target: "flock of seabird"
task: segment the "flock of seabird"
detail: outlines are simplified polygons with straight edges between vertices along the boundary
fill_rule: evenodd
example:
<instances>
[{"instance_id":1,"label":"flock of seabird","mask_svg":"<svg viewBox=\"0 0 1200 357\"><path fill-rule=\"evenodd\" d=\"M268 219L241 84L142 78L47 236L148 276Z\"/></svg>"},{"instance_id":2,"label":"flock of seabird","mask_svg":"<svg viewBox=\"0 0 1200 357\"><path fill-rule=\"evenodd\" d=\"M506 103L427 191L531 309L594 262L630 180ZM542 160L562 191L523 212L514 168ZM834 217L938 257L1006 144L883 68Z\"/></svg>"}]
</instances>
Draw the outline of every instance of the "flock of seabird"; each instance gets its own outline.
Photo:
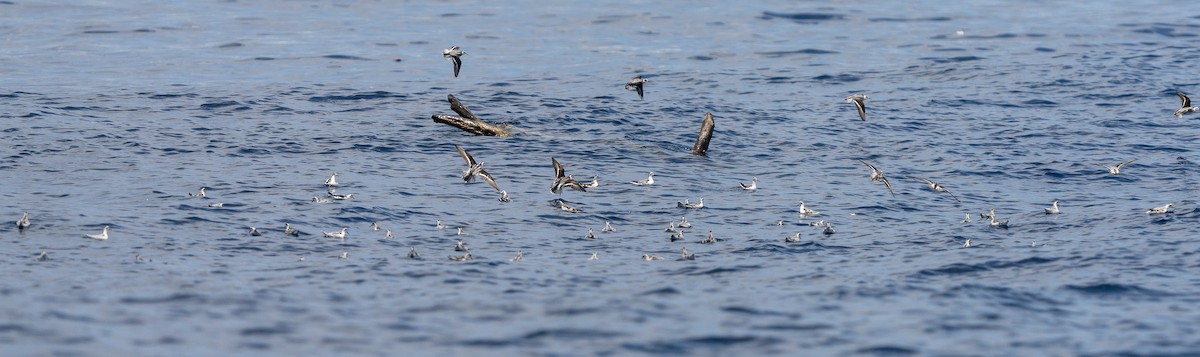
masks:
<instances>
[{"instance_id":1,"label":"flock of seabird","mask_svg":"<svg viewBox=\"0 0 1200 357\"><path fill-rule=\"evenodd\" d=\"M468 167L462 171L461 179L467 184L479 177L500 194L499 202L511 202L508 192L499 186L492 175L467 150L456 144L455 148ZM549 191L555 194L562 194L564 188L586 193L588 188L599 187L598 176L593 176L592 181L587 183L578 182L555 157L550 159L555 174ZM894 198L896 192L882 170L863 160L858 160L870 170L869 181L881 183ZM442 51L443 57L453 63L453 76L458 78L462 66L462 56L466 54L458 45ZM679 222L671 221L666 231L671 233L669 241L684 241L684 229L692 226L685 217L681 217ZM865 121L867 117L866 101L868 96L862 93L845 96L845 102L853 104L860 119ZM352 199L353 194L336 194L338 172L334 172L324 182L329 198L340 200ZM1192 113L1200 113L1200 107L1192 106L1190 98L1182 92L1176 92L1182 106L1173 113L1177 118ZM624 85L625 90L635 90L640 99L644 99L644 87L648 80L637 75ZM957 202L962 202L943 185L929 179L909 176L909 178L924 182L931 191L945 192ZM450 261L470 261L473 257L462 240L456 242L454 249L464 254L448 256ZM991 227L1008 228L1008 220L998 220L994 208L987 213L980 213L979 218L986 219ZM1132 159L1112 165L1096 164L1107 169L1110 174L1120 174L1122 169L1137 159ZM1172 202L1146 210L1147 215L1160 215L1172 213ZM704 207L704 198L692 203L687 198L677 203L677 207L685 209L700 209ZM809 222L810 226L821 227L823 235L831 235L836 232L830 222L822 221ZM16 225L19 232L24 232L32 225L28 212L23 212ZM342 227L337 231L324 232L324 237L345 240L350 227ZM801 219L821 214L800 201L799 212ZM97 240L108 240L110 227L105 225L98 234L84 234L86 238ZM569 213L579 213L583 211L558 198L555 203L562 210ZM629 182L637 186L650 186L655 184L653 171L646 178ZM283 234L297 238L302 233L289 223L285 223ZM758 188L758 178L753 176L749 184L738 182L742 190L752 191ZM1060 214L1059 200L1054 200L1049 208L1044 208L1045 215ZM680 260L695 260L696 254L683 247L680 256ZM200 187L197 193L188 192L186 196L201 199L208 198L204 187ZM801 243L801 232L783 238L784 243ZM712 244L718 241L711 229L700 244ZM660 256L646 253L641 257L647 261L663 260ZM520 250L509 260L515 262L524 260L524 252ZM422 258L414 246L406 255L414 259ZM49 260L48 252L42 251L34 257L40 261ZM601 232L607 233L616 230L607 220ZM262 236L263 232L255 227L250 227L249 234L253 236ZM313 196L313 203L331 203L329 199ZM972 223L972 215L967 212L962 223ZM370 230L379 231L381 227L378 222L372 222ZM594 232L590 227L585 238L596 239ZM446 228L440 219L434 224L437 229ZM391 240L394 236L391 230L386 230L385 238ZM587 260L598 260L598 253L593 252ZM973 247L968 238L961 247L966 248ZM348 252L343 252L336 258L348 259ZM139 253L135 258L135 263L145 261ZM464 235L463 228L457 227L457 235ZM221 207L222 203L212 203L208 207ZM784 222L780 220L777 225L782 226Z\"/></svg>"}]
</instances>

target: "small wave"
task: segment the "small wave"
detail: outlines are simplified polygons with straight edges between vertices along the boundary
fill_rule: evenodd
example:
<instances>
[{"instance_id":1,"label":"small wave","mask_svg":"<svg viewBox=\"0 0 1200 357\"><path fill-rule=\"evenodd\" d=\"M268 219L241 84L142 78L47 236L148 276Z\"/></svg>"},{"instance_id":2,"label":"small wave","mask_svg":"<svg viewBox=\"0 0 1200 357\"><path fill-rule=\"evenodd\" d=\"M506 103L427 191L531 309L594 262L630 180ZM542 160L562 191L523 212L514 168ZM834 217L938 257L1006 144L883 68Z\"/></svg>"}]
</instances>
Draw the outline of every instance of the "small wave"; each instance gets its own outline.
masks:
<instances>
[{"instance_id":1,"label":"small wave","mask_svg":"<svg viewBox=\"0 0 1200 357\"><path fill-rule=\"evenodd\" d=\"M1173 295L1168 293L1142 287L1138 285L1111 283L1095 283L1097 284L1077 285L1069 284L1064 286L1066 289L1098 297L1167 297Z\"/></svg>"},{"instance_id":2,"label":"small wave","mask_svg":"<svg viewBox=\"0 0 1200 357\"><path fill-rule=\"evenodd\" d=\"M844 15L829 13L779 13L766 11L759 17L760 19L769 20L777 18L790 20L799 23L811 24L823 21L840 20L845 19Z\"/></svg>"}]
</instances>

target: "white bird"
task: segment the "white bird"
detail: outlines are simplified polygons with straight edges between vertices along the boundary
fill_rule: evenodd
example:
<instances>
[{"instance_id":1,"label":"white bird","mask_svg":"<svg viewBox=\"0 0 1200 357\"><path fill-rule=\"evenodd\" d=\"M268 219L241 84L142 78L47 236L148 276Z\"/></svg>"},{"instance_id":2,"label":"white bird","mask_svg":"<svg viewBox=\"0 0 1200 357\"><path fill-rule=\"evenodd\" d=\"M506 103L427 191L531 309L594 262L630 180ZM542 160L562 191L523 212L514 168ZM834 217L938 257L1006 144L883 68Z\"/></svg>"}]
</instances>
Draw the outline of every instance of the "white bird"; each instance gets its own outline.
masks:
<instances>
[{"instance_id":1,"label":"white bird","mask_svg":"<svg viewBox=\"0 0 1200 357\"><path fill-rule=\"evenodd\" d=\"M589 261L594 260L598 260L598 253L594 252L593 252L591 256L588 259Z\"/></svg>"},{"instance_id":2,"label":"white bird","mask_svg":"<svg viewBox=\"0 0 1200 357\"><path fill-rule=\"evenodd\" d=\"M414 258L412 259L419 258L420 254L416 251L415 247L410 247L410 250L407 255L410 258Z\"/></svg>"},{"instance_id":3,"label":"white bird","mask_svg":"<svg viewBox=\"0 0 1200 357\"><path fill-rule=\"evenodd\" d=\"M717 241L712 231L710 229L706 238L700 241L701 244L713 244Z\"/></svg>"},{"instance_id":4,"label":"white bird","mask_svg":"<svg viewBox=\"0 0 1200 357\"><path fill-rule=\"evenodd\" d=\"M804 201L800 201L800 205L799 212L802 217L815 216L820 214L820 212L818 211L813 210L807 207L806 206Z\"/></svg>"},{"instance_id":5,"label":"white bird","mask_svg":"<svg viewBox=\"0 0 1200 357\"><path fill-rule=\"evenodd\" d=\"M501 190L500 193L501 195L498 200L501 202L506 203L511 202L511 200L506 190Z\"/></svg>"},{"instance_id":6,"label":"white bird","mask_svg":"<svg viewBox=\"0 0 1200 357\"><path fill-rule=\"evenodd\" d=\"M606 221L606 223L604 227L602 228L602 232L614 232L615 230L609 221Z\"/></svg>"},{"instance_id":7,"label":"white bird","mask_svg":"<svg viewBox=\"0 0 1200 357\"><path fill-rule=\"evenodd\" d=\"M520 250L518 250L518 251L514 257L509 260L514 262L518 261L522 261L524 256L522 251Z\"/></svg>"},{"instance_id":8,"label":"white bird","mask_svg":"<svg viewBox=\"0 0 1200 357\"><path fill-rule=\"evenodd\" d=\"M598 177L594 175L592 181L588 183L581 183L582 186L588 188L594 188L599 186Z\"/></svg>"},{"instance_id":9,"label":"white bird","mask_svg":"<svg viewBox=\"0 0 1200 357\"><path fill-rule=\"evenodd\" d=\"M930 189L936 192L945 192L947 193L958 202L961 202L956 196L942 185L929 179L909 176L909 178L922 181L926 183Z\"/></svg>"},{"instance_id":10,"label":"white bird","mask_svg":"<svg viewBox=\"0 0 1200 357\"><path fill-rule=\"evenodd\" d=\"M385 238L391 240L389 239L393 239L393 234L391 230L387 230L385 234Z\"/></svg>"},{"instance_id":11,"label":"white bird","mask_svg":"<svg viewBox=\"0 0 1200 357\"><path fill-rule=\"evenodd\" d=\"M963 245L962 247L965 248L969 248L971 247L971 243L970 239L967 239Z\"/></svg>"},{"instance_id":12,"label":"white bird","mask_svg":"<svg viewBox=\"0 0 1200 357\"><path fill-rule=\"evenodd\" d=\"M284 231L285 235L294 236L299 236L300 232L296 229L289 224L291 223L285 223L285 229Z\"/></svg>"},{"instance_id":13,"label":"white bird","mask_svg":"<svg viewBox=\"0 0 1200 357\"><path fill-rule=\"evenodd\" d=\"M593 232L592 228L588 228L588 232L586 236L587 239L595 239L596 237Z\"/></svg>"},{"instance_id":14,"label":"white bird","mask_svg":"<svg viewBox=\"0 0 1200 357\"><path fill-rule=\"evenodd\" d=\"M449 256L449 259L453 261L466 261L472 259L472 254L468 252L461 256L452 256L454 255Z\"/></svg>"},{"instance_id":15,"label":"white bird","mask_svg":"<svg viewBox=\"0 0 1200 357\"><path fill-rule=\"evenodd\" d=\"M462 227L458 227L457 230L457 234L455 235L465 235L464 229Z\"/></svg>"},{"instance_id":16,"label":"white bird","mask_svg":"<svg viewBox=\"0 0 1200 357\"><path fill-rule=\"evenodd\" d=\"M217 203L212 203L207 205L208 207L213 208L221 208L223 207L223 203L219 202L215 202Z\"/></svg>"},{"instance_id":17,"label":"white bird","mask_svg":"<svg viewBox=\"0 0 1200 357\"><path fill-rule=\"evenodd\" d=\"M455 251L469 251L464 242L460 240L459 242L458 240L454 248Z\"/></svg>"},{"instance_id":18,"label":"white bird","mask_svg":"<svg viewBox=\"0 0 1200 357\"><path fill-rule=\"evenodd\" d=\"M332 198L339 200L346 200L352 198L353 194L354 193L348 194L339 194L335 193L335 190L331 189L326 193Z\"/></svg>"},{"instance_id":19,"label":"white bird","mask_svg":"<svg viewBox=\"0 0 1200 357\"><path fill-rule=\"evenodd\" d=\"M454 77L458 77L462 64L461 56L467 54L461 50L459 46L452 46L451 48L443 50L443 57L453 62L454 68Z\"/></svg>"},{"instance_id":20,"label":"white bird","mask_svg":"<svg viewBox=\"0 0 1200 357\"><path fill-rule=\"evenodd\" d=\"M890 183L884 175L883 171L879 170L874 166L860 159L860 162L870 168L872 171L870 178L872 182L882 182L892 195L893 197L895 196L894 191Z\"/></svg>"},{"instance_id":21,"label":"white bird","mask_svg":"<svg viewBox=\"0 0 1200 357\"><path fill-rule=\"evenodd\" d=\"M633 181L630 182L633 184L639 186L646 186L653 185L654 183L654 174L653 172L649 172L648 177L645 179Z\"/></svg>"},{"instance_id":22,"label":"white bird","mask_svg":"<svg viewBox=\"0 0 1200 357\"><path fill-rule=\"evenodd\" d=\"M689 202L686 198L683 202L677 202L677 206L681 208L690 209L700 209L704 207L704 199L700 198L697 202L693 203Z\"/></svg>"},{"instance_id":23,"label":"white bird","mask_svg":"<svg viewBox=\"0 0 1200 357\"><path fill-rule=\"evenodd\" d=\"M666 232L676 232L676 225L674 221L672 220L669 224L668 228L665 229Z\"/></svg>"},{"instance_id":24,"label":"white bird","mask_svg":"<svg viewBox=\"0 0 1200 357\"><path fill-rule=\"evenodd\" d=\"M205 187L200 187L198 193L188 193L189 197L204 198L206 197Z\"/></svg>"},{"instance_id":25,"label":"white bird","mask_svg":"<svg viewBox=\"0 0 1200 357\"><path fill-rule=\"evenodd\" d=\"M971 215L969 212L965 214L965 219L960 223L970 223L971 221Z\"/></svg>"},{"instance_id":26,"label":"white bird","mask_svg":"<svg viewBox=\"0 0 1200 357\"><path fill-rule=\"evenodd\" d=\"M102 240L106 240L109 238L108 234L110 227L108 226L104 226L101 232L97 234L89 234L85 235L85 237L93 239Z\"/></svg>"},{"instance_id":27,"label":"white bird","mask_svg":"<svg viewBox=\"0 0 1200 357\"><path fill-rule=\"evenodd\" d=\"M991 226L1001 228L1008 228L1009 221L1007 220L1001 221L997 220L994 216L991 219L990 224Z\"/></svg>"},{"instance_id":28,"label":"white bird","mask_svg":"<svg viewBox=\"0 0 1200 357\"><path fill-rule=\"evenodd\" d=\"M338 259L343 260L347 259L348 257L348 251L343 251L338 257Z\"/></svg>"},{"instance_id":29,"label":"white bird","mask_svg":"<svg viewBox=\"0 0 1200 357\"><path fill-rule=\"evenodd\" d=\"M379 223L377 222L373 222L370 224L370 228L374 231L382 230L381 229L381 227Z\"/></svg>"},{"instance_id":30,"label":"white bird","mask_svg":"<svg viewBox=\"0 0 1200 357\"><path fill-rule=\"evenodd\" d=\"M1156 215L1170 213L1171 211L1172 203L1165 204L1167 205L1151 208L1146 213L1150 215Z\"/></svg>"},{"instance_id":31,"label":"white bird","mask_svg":"<svg viewBox=\"0 0 1200 357\"><path fill-rule=\"evenodd\" d=\"M562 164L552 157L552 165L555 171L555 178L552 183L551 192L557 194L561 194L563 188L570 188L582 192L586 192L586 188L584 186L574 179L572 175L568 175L565 173L565 169Z\"/></svg>"},{"instance_id":32,"label":"white bird","mask_svg":"<svg viewBox=\"0 0 1200 357\"><path fill-rule=\"evenodd\" d=\"M255 227L251 227L249 232L251 236L262 236L263 234Z\"/></svg>"},{"instance_id":33,"label":"white bird","mask_svg":"<svg viewBox=\"0 0 1200 357\"><path fill-rule=\"evenodd\" d=\"M670 235L669 240L671 242L679 241L683 241L684 239L684 232L683 230L679 230L674 232Z\"/></svg>"},{"instance_id":34,"label":"white bird","mask_svg":"<svg viewBox=\"0 0 1200 357\"><path fill-rule=\"evenodd\" d=\"M643 254L642 258L647 261L650 261L661 260L662 258L656 255L654 255L646 253L647 254Z\"/></svg>"},{"instance_id":35,"label":"white bird","mask_svg":"<svg viewBox=\"0 0 1200 357\"><path fill-rule=\"evenodd\" d=\"M798 232L795 234L787 237L786 236L784 241L787 243L796 243L801 242L801 234L802 233Z\"/></svg>"},{"instance_id":36,"label":"white bird","mask_svg":"<svg viewBox=\"0 0 1200 357\"><path fill-rule=\"evenodd\" d=\"M331 187L338 186L337 178L338 174L334 171L331 176L324 182L325 185Z\"/></svg>"},{"instance_id":37,"label":"white bird","mask_svg":"<svg viewBox=\"0 0 1200 357\"><path fill-rule=\"evenodd\" d=\"M757 188L757 177L752 177L752 182L749 184L741 183L739 182L741 189L746 190L756 190Z\"/></svg>"},{"instance_id":38,"label":"white bird","mask_svg":"<svg viewBox=\"0 0 1200 357\"><path fill-rule=\"evenodd\" d=\"M497 191L502 191L494 179L495 178L485 170L482 163L478 163L464 148L456 144L455 146L456 150L464 160L469 167L463 171L462 181L469 183L476 177L480 177L481 178Z\"/></svg>"},{"instance_id":39,"label":"white bird","mask_svg":"<svg viewBox=\"0 0 1200 357\"><path fill-rule=\"evenodd\" d=\"M677 226L680 228L690 228L693 226L692 225L686 218L681 216L681 219Z\"/></svg>"},{"instance_id":40,"label":"white bird","mask_svg":"<svg viewBox=\"0 0 1200 357\"><path fill-rule=\"evenodd\" d=\"M436 222L435 227L438 229L444 229L445 227L441 220L436 220Z\"/></svg>"},{"instance_id":41,"label":"white bird","mask_svg":"<svg viewBox=\"0 0 1200 357\"><path fill-rule=\"evenodd\" d=\"M835 233L834 229L830 223L825 223L825 226L822 232L823 234L827 235L831 235Z\"/></svg>"},{"instance_id":42,"label":"white bird","mask_svg":"<svg viewBox=\"0 0 1200 357\"><path fill-rule=\"evenodd\" d=\"M48 254L46 251L42 251L41 253L36 256L36 260L40 261L44 261L49 260Z\"/></svg>"},{"instance_id":43,"label":"white bird","mask_svg":"<svg viewBox=\"0 0 1200 357\"><path fill-rule=\"evenodd\" d=\"M845 103L853 103L856 107L857 112L861 119L865 122L866 114L866 110L865 101L868 97L864 94L855 94L845 97Z\"/></svg>"},{"instance_id":44,"label":"white bird","mask_svg":"<svg viewBox=\"0 0 1200 357\"><path fill-rule=\"evenodd\" d=\"M1189 97L1182 93L1177 91L1176 95L1180 98L1181 102L1181 108L1177 110L1174 114L1177 117L1181 117L1185 114L1191 113L1200 112L1200 107L1191 106L1191 102Z\"/></svg>"},{"instance_id":45,"label":"white bird","mask_svg":"<svg viewBox=\"0 0 1200 357\"><path fill-rule=\"evenodd\" d=\"M683 247L681 251L681 259L686 260L695 260L695 254L686 249L686 247Z\"/></svg>"},{"instance_id":46,"label":"white bird","mask_svg":"<svg viewBox=\"0 0 1200 357\"><path fill-rule=\"evenodd\" d=\"M314 196L312 202L315 203L330 203L331 201L327 199L316 196Z\"/></svg>"},{"instance_id":47,"label":"white bird","mask_svg":"<svg viewBox=\"0 0 1200 357\"><path fill-rule=\"evenodd\" d=\"M1059 201L1055 199L1052 203L1052 206L1048 208L1044 208L1045 214L1059 214L1060 212Z\"/></svg>"},{"instance_id":48,"label":"white bird","mask_svg":"<svg viewBox=\"0 0 1200 357\"><path fill-rule=\"evenodd\" d=\"M1109 173L1115 175L1121 173L1120 169L1136 160L1137 159L1130 159L1132 160L1125 161L1112 166L1108 165L1100 164L1095 164L1108 169Z\"/></svg>"},{"instance_id":49,"label":"white bird","mask_svg":"<svg viewBox=\"0 0 1200 357\"><path fill-rule=\"evenodd\" d=\"M23 214L21 218L16 222L16 225L19 231L23 231L31 225L29 218L29 214L27 212L23 212Z\"/></svg>"},{"instance_id":50,"label":"white bird","mask_svg":"<svg viewBox=\"0 0 1200 357\"><path fill-rule=\"evenodd\" d=\"M347 227L343 227L340 231L328 232L324 232L324 237L330 238L345 239L348 229Z\"/></svg>"}]
</instances>

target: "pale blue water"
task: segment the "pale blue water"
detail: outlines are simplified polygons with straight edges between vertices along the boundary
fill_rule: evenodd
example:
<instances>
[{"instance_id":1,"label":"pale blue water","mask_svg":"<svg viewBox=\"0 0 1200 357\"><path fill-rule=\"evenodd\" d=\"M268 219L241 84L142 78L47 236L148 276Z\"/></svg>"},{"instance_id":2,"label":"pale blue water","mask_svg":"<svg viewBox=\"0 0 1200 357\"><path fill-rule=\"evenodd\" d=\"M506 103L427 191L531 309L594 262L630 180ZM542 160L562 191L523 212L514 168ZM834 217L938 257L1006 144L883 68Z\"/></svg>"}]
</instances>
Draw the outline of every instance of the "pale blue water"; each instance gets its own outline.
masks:
<instances>
[{"instance_id":1,"label":"pale blue water","mask_svg":"<svg viewBox=\"0 0 1200 357\"><path fill-rule=\"evenodd\" d=\"M998 1L968 3L662 2L150 2L49 3L0 1L0 137L6 144L0 164L0 214L10 220L0 231L0 349L3 355L555 355L1199 355L1197 153L1197 115L1175 119L1176 90L1200 96L1195 42L1200 26L1192 3L1135 1L1101 6ZM445 95L454 94L483 118L516 126L515 138L476 137L430 120L431 114L450 113ZM462 184L455 143L474 153L515 200L504 205L487 184ZM598 175L601 186L587 193L550 194L552 156L582 181ZM705 111L716 117L716 132L707 158L688 154ZM352 200L314 204L333 170ZM1007 230L961 219L992 208L1012 225ZM667 224L686 215L694 224L683 243L668 241ZM863 159L886 171L897 194L870 183ZM453 44L467 52L459 79L440 52ZM854 92L870 95L866 123L841 98ZM649 79L644 101L621 86L636 74ZM478 259L458 263L446 259L460 238ZM946 185L962 203L905 176L927 177ZM696 212L675 208L675 201L704 198L707 206ZM1137 158L1116 177L1097 165ZM551 204L563 198L587 212L569 215ZM1145 209L1175 202L1173 215L1147 216ZM823 215L803 220L796 212L802 200ZM23 233L11 224L26 210L34 225ZM824 237L813 220L829 220L839 233ZM652 188L629 185L650 171L657 173ZM108 241L85 239L107 224L113 228ZM1063 203L1059 217L1040 213L1055 198ZM392 241L368 227L375 220L397 235ZM608 219L618 230L586 241ZM280 233L287 222L307 233L297 239ZM345 243L320 233L350 227ZM736 188L756 175L760 180L756 193ZM710 230L723 240L711 246L698 243ZM698 254L696 261L677 260L684 246ZM407 259L408 247L416 247L425 259ZM186 196L207 186L206 201ZM642 261L643 253L662 255L663 261ZM522 262L508 261L519 249L527 254ZM782 242L801 231L801 244ZM251 238L251 225L268 234Z\"/></svg>"}]
</instances>

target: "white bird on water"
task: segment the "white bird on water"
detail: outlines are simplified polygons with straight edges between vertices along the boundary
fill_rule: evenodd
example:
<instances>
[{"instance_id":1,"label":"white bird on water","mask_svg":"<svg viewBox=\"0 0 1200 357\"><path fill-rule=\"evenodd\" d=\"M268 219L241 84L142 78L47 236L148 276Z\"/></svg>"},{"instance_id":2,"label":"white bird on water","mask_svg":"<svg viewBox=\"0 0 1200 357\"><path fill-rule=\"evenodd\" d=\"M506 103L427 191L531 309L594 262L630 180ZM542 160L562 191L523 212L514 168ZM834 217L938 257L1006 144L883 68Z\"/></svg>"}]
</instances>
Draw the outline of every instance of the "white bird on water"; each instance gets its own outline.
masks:
<instances>
[{"instance_id":1,"label":"white bird on water","mask_svg":"<svg viewBox=\"0 0 1200 357\"><path fill-rule=\"evenodd\" d=\"M109 226L104 226L101 232L97 234L89 234L85 235L85 237L98 240L105 240L109 239L108 232L110 228Z\"/></svg>"},{"instance_id":2,"label":"white bird on water","mask_svg":"<svg viewBox=\"0 0 1200 357\"><path fill-rule=\"evenodd\" d=\"M262 236L263 234L255 227L251 227L249 232L251 236Z\"/></svg>"},{"instance_id":3,"label":"white bird on water","mask_svg":"<svg viewBox=\"0 0 1200 357\"><path fill-rule=\"evenodd\" d=\"M189 197L204 198L206 197L205 187L200 187L198 193L188 193Z\"/></svg>"},{"instance_id":4,"label":"white bird on water","mask_svg":"<svg viewBox=\"0 0 1200 357\"><path fill-rule=\"evenodd\" d=\"M1149 209L1146 213L1150 215L1157 215L1169 213L1171 212L1172 203L1168 203L1163 206L1156 207Z\"/></svg>"},{"instance_id":5,"label":"white bird on water","mask_svg":"<svg viewBox=\"0 0 1200 357\"><path fill-rule=\"evenodd\" d=\"M614 232L615 230L609 221L606 221L605 225L602 229L602 232Z\"/></svg>"},{"instance_id":6,"label":"white bird on water","mask_svg":"<svg viewBox=\"0 0 1200 357\"><path fill-rule=\"evenodd\" d=\"M686 219L686 217L681 216L681 219L677 226L680 228L691 228L692 224Z\"/></svg>"},{"instance_id":7,"label":"white bird on water","mask_svg":"<svg viewBox=\"0 0 1200 357\"><path fill-rule=\"evenodd\" d=\"M416 251L415 247L410 247L410 250L407 255L410 258L414 259L419 258L420 254Z\"/></svg>"},{"instance_id":8,"label":"white bird on water","mask_svg":"<svg viewBox=\"0 0 1200 357\"><path fill-rule=\"evenodd\" d=\"M1060 212L1059 202L1058 200L1054 200L1051 207L1047 208L1044 208L1045 214L1059 214Z\"/></svg>"},{"instance_id":9,"label":"white bird on water","mask_svg":"<svg viewBox=\"0 0 1200 357\"><path fill-rule=\"evenodd\" d=\"M324 237L341 239L345 240L348 229L347 227L343 227L340 231L328 232L324 232Z\"/></svg>"},{"instance_id":10,"label":"white bird on water","mask_svg":"<svg viewBox=\"0 0 1200 357\"><path fill-rule=\"evenodd\" d=\"M800 209L799 209L801 217L815 216L820 214L820 212L818 211L813 210L807 207L806 206L804 201L800 201Z\"/></svg>"},{"instance_id":11,"label":"white bird on water","mask_svg":"<svg viewBox=\"0 0 1200 357\"><path fill-rule=\"evenodd\" d=\"M741 183L739 182L741 189L750 191L751 190L756 190L757 188L757 177L752 177L752 182L749 184Z\"/></svg>"},{"instance_id":12,"label":"white bird on water","mask_svg":"<svg viewBox=\"0 0 1200 357\"><path fill-rule=\"evenodd\" d=\"M324 182L325 185L331 187L338 186L337 178L338 174L334 171L331 176Z\"/></svg>"},{"instance_id":13,"label":"white bird on water","mask_svg":"<svg viewBox=\"0 0 1200 357\"><path fill-rule=\"evenodd\" d=\"M23 212L23 214L21 218L16 222L16 225L19 231L23 231L31 225L29 218L29 214L27 212Z\"/></svg>"},{"instance_id":14,"label":"white bird on water","mask_svg":"<svg viewBox=\"0 0 1200 357\"><path fill-rule=\"evenodd\" d=\"M290 225L290 223L285 223L285 229L284 231L285 235L294 236L298 236L300 235L300 231L299 231Z\"/></svg>"},{"instance_id":15,"label":"white bird on water","mask_svg":"<svg viewBox=\"0 0 1200 357\"><path fill-rule=\"evenodd\" d=\"M649 172L648 177L645 179L633 181L630 182L633 184L639 186L646 186L653 185L654 183L654 174L653 172Z\"/></svg>"},{"instance_id":16,"label":"white bird on water","mask_svg":"<svg viewBox=\"0 0 1200 357\"><path fill-rule=\"evenodd\" d=\"M1109 173L1115 175L1121 173L1121 168L1135 161L1137 159L1132 159L1113 165L1095 164L1108 169Z\"/></svg>"}]
</instances>

